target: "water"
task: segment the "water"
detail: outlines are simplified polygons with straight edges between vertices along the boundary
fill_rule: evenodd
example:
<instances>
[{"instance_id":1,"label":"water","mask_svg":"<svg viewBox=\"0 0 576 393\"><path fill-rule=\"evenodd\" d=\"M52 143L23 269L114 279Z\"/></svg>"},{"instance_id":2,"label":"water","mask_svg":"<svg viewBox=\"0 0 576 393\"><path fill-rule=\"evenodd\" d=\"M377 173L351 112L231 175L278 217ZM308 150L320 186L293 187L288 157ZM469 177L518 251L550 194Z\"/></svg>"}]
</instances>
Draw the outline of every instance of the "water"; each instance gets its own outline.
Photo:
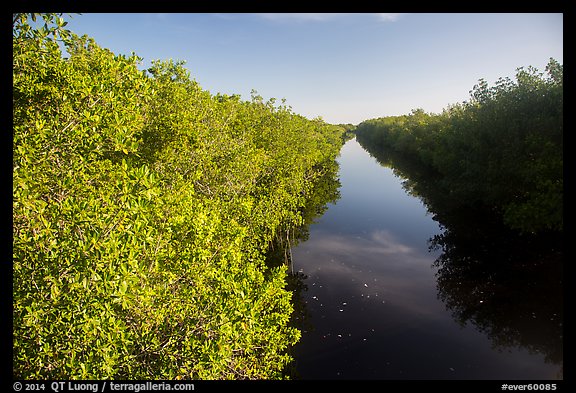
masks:
<instances>
[{"instance_id":1,"label":"water","mask_svg":"<svg viewBox=\"0 0 576 393\"><path fill-rule=\"evenodd\" d=\"M455 316L459 306L448 307L439 294L437 267L432 266L442 251L429 251L428 239L443 232L419 199L409 195L402 187L402 179L396 176L391 169L379 165L354 139L345 144L338 159L340 166L341 197L309 229L309 239L293 248L293 268L305 276L306 291L301 293L307 316L304 321L302 339L295 349L297 379L392 379L396 380L439 379L562 379L562 364L546 359L547 345L520 345L526 341L522 328L514 327L513 334L501 333L509 326L501 326L499 319L485 316L462 322ZM466 304L466 311L484 306L481 296L473 298L474 305ZM451 287L443 279L444 293ZM553 345L558 345L558 338L552 338ZM555 330L548 335L560 334Z\"/></svg>"}]
</instances>

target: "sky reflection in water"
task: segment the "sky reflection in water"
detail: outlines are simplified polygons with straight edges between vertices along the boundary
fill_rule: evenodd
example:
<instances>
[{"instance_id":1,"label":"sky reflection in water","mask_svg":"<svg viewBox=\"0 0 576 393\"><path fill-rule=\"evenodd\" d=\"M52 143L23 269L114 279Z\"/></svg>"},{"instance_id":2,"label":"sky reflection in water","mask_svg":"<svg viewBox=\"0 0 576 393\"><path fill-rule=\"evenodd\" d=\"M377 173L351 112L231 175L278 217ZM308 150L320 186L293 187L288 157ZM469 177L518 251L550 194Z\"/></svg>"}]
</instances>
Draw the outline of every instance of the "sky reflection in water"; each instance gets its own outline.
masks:
<instances>
[{"instance_id":1,"label":"sky reflection in water","mask_svg":"<svg viewBox=\"0 0 576 393\"><path fill-rule=\"evenodd\" d=\"M440 252L428 252L428 239L441 231L436 223L431 219L421 201L406 194L401 185L401 180L393 174L391 169L382 167L360 147L353 139L343 147L340 159L341 199L310 227L310 238L293 249L294 269L308 276L304 281L308 289L303 295L309 317L304 326L302 340L295 350L297 372L302 379L551 379L558 378L559 367L543 363L543 356L528 354L523 348L500 352L492 348L490 339L470 326L460 327L437 296L436 269L431 266Z\"/></svg>"}]
</instances>

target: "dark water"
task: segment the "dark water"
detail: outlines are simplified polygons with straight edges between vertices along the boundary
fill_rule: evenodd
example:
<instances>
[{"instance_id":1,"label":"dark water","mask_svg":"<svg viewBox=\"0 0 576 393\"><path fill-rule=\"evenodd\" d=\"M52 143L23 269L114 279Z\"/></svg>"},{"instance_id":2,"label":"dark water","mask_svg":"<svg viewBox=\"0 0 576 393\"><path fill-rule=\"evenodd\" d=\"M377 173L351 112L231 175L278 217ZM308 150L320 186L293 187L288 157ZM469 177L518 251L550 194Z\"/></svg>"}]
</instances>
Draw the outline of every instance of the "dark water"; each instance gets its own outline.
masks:
<instances>
[{"instance_id":1,"label":"dark water","mask_svg":"<svg viewBox=\"0 0 576 393\"><path fill-rule=\"evenodd\" d=\"M557 275L546 275L551 279L544 283L534 282L535 277L543 277L542 270L513 284L509 278L515 274L459 264L455 270L441 250L429 251L429 239L443 232L419 198L409 195L402 186L402 179L394 174L392 169L381 166L354 139L346 143L339 158L340 197L309 229L309 239L292 248L294 272L299 272L307 289L300 294L305 310L302 338L294 353L297 379L389 379L400 380L435 379L562 379L562 328L560 292L540 293L557 286ZM433 264L444 257L444 265ZM485 286L469 285L481 281Z\"/></svg>"}]
</instances>

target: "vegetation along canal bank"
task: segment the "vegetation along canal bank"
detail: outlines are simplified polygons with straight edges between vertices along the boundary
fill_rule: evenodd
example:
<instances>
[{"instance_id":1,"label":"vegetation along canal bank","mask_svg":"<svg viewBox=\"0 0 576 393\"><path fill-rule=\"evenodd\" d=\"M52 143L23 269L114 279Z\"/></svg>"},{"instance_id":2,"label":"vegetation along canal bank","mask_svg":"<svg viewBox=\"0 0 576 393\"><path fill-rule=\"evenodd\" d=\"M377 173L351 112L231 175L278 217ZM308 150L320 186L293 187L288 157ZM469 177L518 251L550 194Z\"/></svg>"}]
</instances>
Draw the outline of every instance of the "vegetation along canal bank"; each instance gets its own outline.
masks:
<instances>
[{"instance_id":1,"label":"vegetation along canal bank","mask_svg":"<svg viewBox=\"0 0 576 393\"><path fill-rule=\"evenodd\" d=\"M154 61L146 71L139 68L140 57L114 54L88 37L75 35L58 14L13 14L13 376L18 379L415 379L562 378L563 345L563 108L562 65L551 59L544 75L533 68L519 69L515 81L502 79L492 88L482 81L473 89L470 101L449 107L439 115L416 110L412 114L367 120L357 125L336 125L298 115L283 102L266 101L254 91L247 102L236 95L212 94L193 80L181 61ZM503 348L513 355L496 355Z\"/></svg>"},{"instance_id":2,"label":"vegetation along canal bank","mask_svg":"<svg viewBox=\"0 0 576 393\"><path fill-rule=\"evenodd\" d=\"M562 379L563 371L563 68L551 58L544 73L531 67L518 69L515 80L503 77L492 88L482 81L472 90L470 101L449 107L440 114L429 114L417 109L408 115L370 119L356 126L356 140L372 157L371 161L353 140L346 145L341 156L341 199L330 208L311 232L310 241L295 250L299 270L310 277L305 299L311 311L297 359L300 372L305 378L384 379ZM397 195L401 183L407 195ZM421 253L427 243L432 253ZM431 226L432 219L439 227Z\"/></svg>"},{"instance_id":3,"label":"vegetation along canal bank","mask_svg":"<svg viewBox=\"0 0 576 393\"><path fill-rule=\"evenodd\" d=\"M290 358L285 350L300 339L300 331L288 325L292 312L291 293L286 290L287 266L268 267L265 260L270 244L303 222L303 209L314 186L339 153L345 129L301 116L272 100L265 102L256 93L248 103L235 96L213 95L201 88L178 62L158 61L147 71L138 70L138 57L117 55L98 46L92 39L68 33L58 15L46 15L47 27L34 28L26 15L17 15L13 27L13 373L15 378L56 379L70 378L193 379L281 378Z\"/></svg>"}]
</instances>

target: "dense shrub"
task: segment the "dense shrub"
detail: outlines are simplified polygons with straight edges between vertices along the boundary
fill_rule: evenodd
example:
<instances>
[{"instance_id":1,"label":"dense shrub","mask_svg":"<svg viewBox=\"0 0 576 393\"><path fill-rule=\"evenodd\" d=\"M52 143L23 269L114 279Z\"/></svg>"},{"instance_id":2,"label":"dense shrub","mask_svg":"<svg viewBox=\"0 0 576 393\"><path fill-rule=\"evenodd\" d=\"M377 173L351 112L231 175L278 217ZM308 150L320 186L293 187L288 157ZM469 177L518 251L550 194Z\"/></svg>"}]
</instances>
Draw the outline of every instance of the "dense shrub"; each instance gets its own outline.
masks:
<instances>
[{"instance_id":1,"label":"dense shrub","mask_svg":"<svg viewBox=\"0 0 576 393\"><path fill-rule=\"evenodd\" d=\"M437 176L437 184L449 198L455 207L481 205L498 213L509 227L528 233L563 230L563 67L556 61L550 58L545 75L532 67L518 69L515 81L502 77L492 88L483 80L473 88L470 100L461 104L451 105L440 114L429 114L420 109L408 115L367 120L356 127L358 141L373 152L392 152L414 162Z\"/></svg>"},{"instance_id":2,"label":"dense shrub","mask_svg":"<svg viewBox=\"0 0 576 393\"><path fill-rule=\"evenodd\" d=\"M287 324L292 313L291 294L286 289L286 267L269 267L264 259L268 247L277 234L302 224L302 209L325 164L334 160L342 143L342 129L317 120L309 120L254 94L251 101L242 101L236 96L211 95L192 80L181 63L157 61L148 71L138 70L139 57L118 55L64 29L65 23L58 15L43 15L45 26L32 28L27 15L15 15L13 31L13 368L14 378L61 379L139 378L182 379L283 378L283 368L291 361L286 349L299 340L300 332Z\"/></svg>"}]
</instances>

